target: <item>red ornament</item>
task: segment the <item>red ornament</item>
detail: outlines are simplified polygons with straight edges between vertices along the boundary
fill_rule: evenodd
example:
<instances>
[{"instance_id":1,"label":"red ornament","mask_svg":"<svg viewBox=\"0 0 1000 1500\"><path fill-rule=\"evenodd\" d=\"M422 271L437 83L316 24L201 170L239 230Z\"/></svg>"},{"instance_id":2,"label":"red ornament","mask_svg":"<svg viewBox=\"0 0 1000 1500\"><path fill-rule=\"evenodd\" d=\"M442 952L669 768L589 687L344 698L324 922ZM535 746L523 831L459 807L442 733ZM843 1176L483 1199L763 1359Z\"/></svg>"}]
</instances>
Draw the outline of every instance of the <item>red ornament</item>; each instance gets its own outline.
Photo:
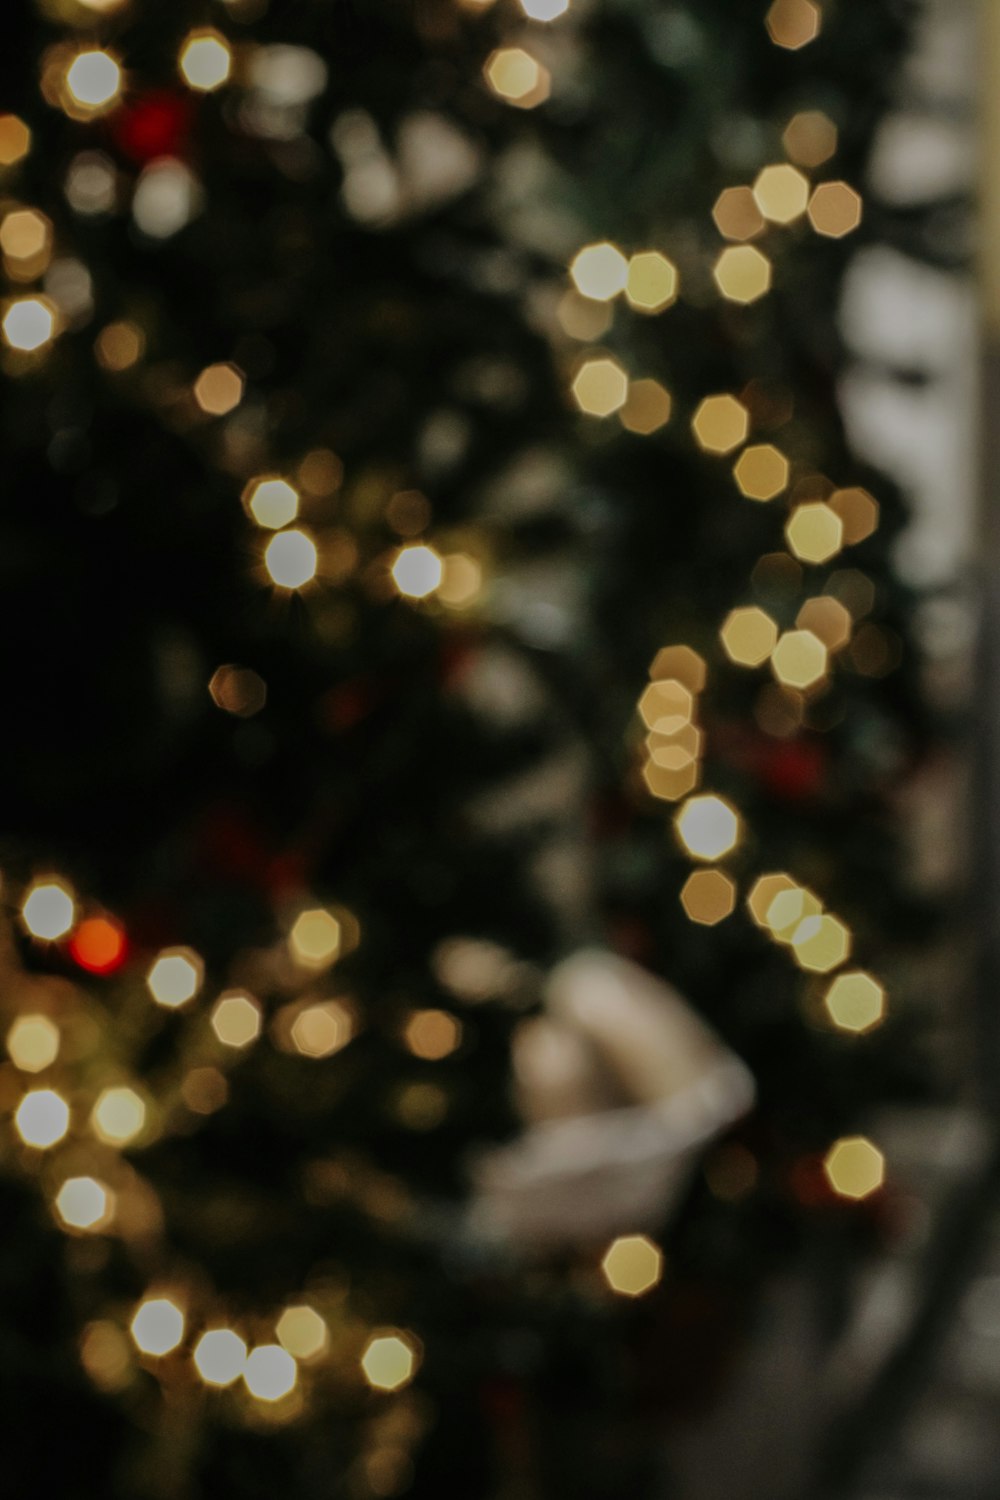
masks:
<instances>
[{"instance_id":1,"label":"red ornament","mask_svg":"<svg viewBox=\"0 0 1000 1500\"><path fill-rule=\"evenodd\" d=\"M121 107L114 116L112 130L116 144L123 153L134 161L145 164L158 157L182 155L187 144L194 116L193 102L185 95L164 90L148 93Z\"/></svg>"}]
</instances>

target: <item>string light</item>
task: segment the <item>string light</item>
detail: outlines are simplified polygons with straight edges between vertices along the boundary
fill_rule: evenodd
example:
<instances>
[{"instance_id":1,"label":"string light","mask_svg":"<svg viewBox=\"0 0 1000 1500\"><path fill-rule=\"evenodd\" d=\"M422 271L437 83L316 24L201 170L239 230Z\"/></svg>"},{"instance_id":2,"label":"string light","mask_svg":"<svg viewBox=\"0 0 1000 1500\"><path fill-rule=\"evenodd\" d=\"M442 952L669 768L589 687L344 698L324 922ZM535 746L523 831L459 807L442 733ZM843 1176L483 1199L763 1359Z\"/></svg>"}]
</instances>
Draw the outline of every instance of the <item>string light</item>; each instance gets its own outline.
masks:
<instances>
[{"instance_id":1,"label":"string light","mask_svg":"<svg viewBox=\"0 0 1000 1500\"><path fill-rule=\"evenodd\" d=\"M572 383L572 394L580 410L589 416L608 417L624 406L628 395L628 380L624 371L616 361L606 356L585 360Z\"/></svg>"},{"instance_id":2,"label":"string light","mask_svg":"<svg viewBox=\"0 0 1000 1500\"><path fill-rule=\"evenodd\" d=\"M298 1367L293 1357L279 1344L259 1345L248 1354L242 1374L247 1390L258 1400L272 1402L280 1401L294 1390L298 1377Z\"/></svg>"},{"instance_id":3,"label":"string light","mask_svg":"<svg viewBox=\"0 0 1000 1500\"><path fill-rule=\"evenodd\" d=\"M741 492L746 498L762 502L770 501L786 489L789 481L789 463L782 453L771 444L759 444L747 448L740 456L734 467L734 477Z\"/></svg>"},{"instance_id":4,"label":"string light","mask_svg":"<svg viewBox=\"0 0 1000 1500\"><path fill-rule=\"evenodd\" d=\"M211 92L221 87L229 78L232 66L232 53L228 43L218 31L210 28L203 28L189 34L182 47L179 59L179 69L184 80L190 88L202 92Z\"/></svg>"},{"instance_id":5,"label":"string light","mask_svg":"<svg viewBox=\"0 0 1000 1500\"><path fill-rule=\"evenodd\" d=\"M251 480L244 490L243 499L245 506L257 524L264 528L278 531L293 522L298 514L300 498L298 491L285 479L278 476L262 476Z\"/></svg>"},{"instance_id":6,"label":"string light","mask_svg":"<svg viewBox=\"0 0 1000 1500\"><path fill-rule=\"evenodd\" d=\"M534 108L549 97L551 80L548 70L521 47L505 47L492 52L484 66L484 74L493 91L506 102L520 108Z\"/></svg>"},{"instance_id":7,"label":"string light","mask_svg":"<svg viewBox=\"0 0 1000 1500\"><path fill-rule=\"evenodd\" d=\"M714 926L727 918L735 910L736 898L736 884L729 876L718 870L698 870L690 875L681 892L681 903L690 920L700 925Z\"/></svg>"},{"instance_id":8,"label":"string light","mask_svg":"<svg viewBox=\"0 0 1000 1500\"><path fill-rule=\"evenodd\" d=\"M746 407L736 398L726 393L705 398L698 407L692 420L692 429L699 447L704 451L720 455L728 454L745 442L749 429L749 413Z\"/></svg>"},{"instance_id":9,"label":"string light","mask_svg":"<svg viewBox=\"0 0 1000 1500\"><path fill-rule=\"evenodd\" d=\"M59 1052L61 1039L59 1029L53 1021L45 1015L21 1015L14 1021L7 1034L6 1045L8 1053L17 1068L24 1072L36 1073L42 1071L55 1061Z\"/></svg>"},{"instance_id":10,"label":"string light","mask_svg":"<svg viewBox=\"0 0 1000 1500\"><path fill-rule=\"evenodd\" d=\"M570 265L570 275L578 291L586 298L601 302L609 301L625 290L629 277L629 261L615 245L607 241L587 245L577 253Z\"/></svg>"},{"instance_id":11,"label":"string light","mask_svg":"<svg viewBox=\"0 0 1000 1500\"><path fill-rule=\"evenodd\" d=\"M186 1321L184 1312L172 1299L164 1297L146 1299L138 1307L130 1323L130 1333L135 1344L141 1353L155 1357L163 1357L178 1348L184 1338Z\"/></svg>"},{"instance_id":12,"label":"string light","mask_svg":"<svg viewBox=\"0 0 1000 1500\"><path fill-rule=\"evenodd\" d=\"M885 1179L885 1158L866 1136L842 1137L831 1147L824 1161L825 1174L832 1188L839 1196L855 1201L867 1198L880 1189Z\"/></svg>"},{"instance_id":13,"label":"string light","mask_svg":"<svg viewBox=\"0 0 1000 1500\"><path fill-rule=\"evenodd\" d=\"M317 1359L327 1351L329 1344L329 1332L326 1322L313 1307L302 1304L286 1308L279 1318L276 1327L277 1338L284 1349L297 1360L307 1361Z\"/></svg>"},{"instance_id":14,"label":"string light","mask_svg":"<svg viewBox=\"0 0 1000 1500\"><path fill-rule=\"evenodd\" d=\"M198 406L208 415L218 416L227 414L240 404L244 390L244 375L233 363L223 362L207 366L194 382L193 393Z\"/></svg>"},{"instance_id":15,"label":"string light","mask_svg":"<svg viewBox=\"0 0 1000 1500\"><path fill-rule=\"evenodd\" d=\"M444 566L440 554L432 547L425 544L419 544L402 548L397 554L390 571L394 582L400 594L409 599L425 599L435 592L441 584L444 574Z\"/></svg>"},{"instance_id":16,"label":"string light","mask_svg":"<svg viewBox=\"0 0 1000 1500\"><path fill-rule=\"evenodd\" d=\"M628 263L625 290L626 299L633 308L644 313L659 313L673 304L677 300L679 281L677 268L670 260L659 252L649 251L633 255Z\"/></svg>"},{"instance_id":17,"label":"string light","mask_svg":"<svg viewBox=\"0 0 1000 1500\"><path fill-rule=\"evenodd\" d=\"M122 73L117 59L110 53L101 49L88 49L77 54L66 71L64 83L63 106L72 116L83 119L92 118L104 113L114 106L118 99L122 88Z\"/></svg>"},{"instance_id":18,"label":"string light","mask_svg":"<svg viewBox=\"0 0 1000 1500\"><path fill-rule=\"evenodd\" d=\"M728 300L738 304L747 305L757 301L769 291L772 283L772 269L770 260L753 245L734 245L722 251L713 266L713 277L722 295Z\"/></svg>"},{"instance_id":19,"label":"string light","mask_svg":"<svg viewBox=\"0 0 1000 1500\"><path fill-rule=\"evenodd\" d=\"M824 998L824 1005L833 1023L839 1030L854 1034L865 1033L881 1025L886 1013L886 993L884 987L871 975L862 971L854 971L838 976L829 987Z\"/></svg>"},{"instance_id":20,"label":"string light","mask_svg":"<svg viewBox=\"0 0 1000 1500\"><path fill-rule=\"evenodd\" d=\"M659 1248L646 1235L628 1235L617 1238L608 1249L601 1262L601 1270L610 1289L619 1295L635 1298L642 1296L659 1283L663 1272L663 1256Z\"/></svg>"},{"instance_id":21,"label":"string light","mask_svg":"<svg viewBox=\"0 0 1000 1500\"><path fill-rule=\"evenodd\" d=\"M96 1232L106 1227L110 1223L114 1209L114 1197L105 1185L89 1175L66 1179L55 1198L55 1206L58 1216L66 1227L82 1231Z\"/></svg>"},{"instance_id":22,"label":"string light","mask_svg":"<svg viewBox=\"0 0 1000 1500\"><path fill-rule=\"evenodd\" d=\"M31 935L40 940L55 941L65 936L72 928L75 918L75 901L68 887L59 880L43 880L32 883L22 905L21 916L24 926Z\"/></svg>"},{"instance_id":23,"label":"string light","mask_svg":"<svg viewBox=\"0 0 1000 1500\"><path fill-rule=\"evenodd\" d=\"M708 861L713 861L722 858L736 846L740 837L740 821L735 809L724 799L712 793L690 798L676 816L675 828L682 843L692 857Z\"/></svg>"},{"instance_id":24,"label":"string light","mask_svg":"<svg viewBox=\"0 0 1000 1500\"><path fill-rule=\"evenodd\" d=\"M70 1109L63 1097L51 1089L31 1090L23 1097L14 1114L14 1126L24 1144L40 1149L47 1149L59 1143L68 1133L70 1122Z\"/></svg>"},{"instance_id":25,"label":"string light","mask_svg":"<svg viewBox=\"0 0 1000 1500\"><path fill-rule=\"evenodd\" d=\"M771 656L778 639L778 628L775 622L765 611L755 606L746 606L731 611L720 630L720 638L725 651L730 660L739 665L752 668L759 666Z\"/></svg>"},{"instance_id":26,"label":"string light","mask_svg":"<svg viewBox=\"0 0 1000 1500\"><path fill-rule=\"evenodd\" d=\"M758 175L752 189L755 201L765 219L780 225L790 224L805 214L809 201L809 183L805 176L795 167L788 164L774 164L764 168Z\"/></svg>"},{"instance_id":27,"label":"string light","mask_svg":"<svg viewBox=\"0 0 1000 1500\"><path fill-rule=\"evenodd\" d=\"M237 1049L245 1048L260 1036L262 1021L261 1008L255 1000L244 992L230 992L220 997L211 1013L210 1024L217 1038L223 1045Z\"/></svg>"},{"instance_id":28,"label":"string light","mask_svg":"<svg viewBox=\"0 0 1000 1500\"><path fill-rule=\"evenodd\" d=\"M11 348L24 352L35 352L51 342L56 332L56 316L53 304L45 297L34 296L15 299L9 303L0 326L5 341Z\"/></svg>"},{"instance_id":29,"label":"string light","mask_svg":"<svg viewBox=\"0 0 1000 1500\"><path fill-rule=\"evenodd\" d=\"M203 964L198 955L189 948L174 948L163 951L153 963L147 975L146 984L153 998L159 1005L171 1009L179 1008L193 999L201 987L203 979Z\"/></svg>"},{"instance_id":30,"label":"string light","mask_svg":"<svg viewBox=\"0 0 1000 1500\"><path fill-rule=\"evenodd\" d=\"M409 1336L397 1331L386 1331L374 1335L369 1339L361 1359L361 1367L368 1384L374 1389L386 1392L395 1392L410 1382L416 1372L417 1360L417 1351Z\"/></svg>"},{"instance_id":31,"label":"string light","mask_svg":"<svg viewBox=\"0 0 1000 1500\"><path fill-rule=\"evenodd\" d=\"M204 1383L213 1387L226 1388L234 1384L245 1371L248 1351L245 1341L230 1328L217 1328L205 1331L196 1344L192 1356L195 1367Z\"/></svg>"},{"instance_id":32,"label":"string light","mask_svg":"<svg viewBox=\"0 0 1000 1500\"><path fill-rule=\"evenodd\" d=\"M845 182L827 182L818 186L812 195L808 207L809 221L816 232L827 238L839 239L854 231L861 223L863 205L860 195Z\"/></svg>"},{"instance_id":33,"label":"string light","mask_svg":"<svg viewBox=\"0 0 1000 1500\"><path fill-rule=\"evenodd\" d=\"M267 572L275 585L293 591L303 588L315 578L318 568L318 552L314 541L308 533L299 528L279 532L271 539L264 553L264 561Z\"/></svg>"},{"instance_id":34,"label":"string light","mask_svg":"<svg viewBox=\"0 0 1000 1500\"><path fill-rule=\"evenodd\" d=\"M117 1146L125 1146L135 1139L143 1130L146 1118L146 1106L142 1098L129 1086L115 1086L103 1090L95 1103L91 1116L91 1124L98 1138L107 1144Z\"/></svg>"}]
</instances>

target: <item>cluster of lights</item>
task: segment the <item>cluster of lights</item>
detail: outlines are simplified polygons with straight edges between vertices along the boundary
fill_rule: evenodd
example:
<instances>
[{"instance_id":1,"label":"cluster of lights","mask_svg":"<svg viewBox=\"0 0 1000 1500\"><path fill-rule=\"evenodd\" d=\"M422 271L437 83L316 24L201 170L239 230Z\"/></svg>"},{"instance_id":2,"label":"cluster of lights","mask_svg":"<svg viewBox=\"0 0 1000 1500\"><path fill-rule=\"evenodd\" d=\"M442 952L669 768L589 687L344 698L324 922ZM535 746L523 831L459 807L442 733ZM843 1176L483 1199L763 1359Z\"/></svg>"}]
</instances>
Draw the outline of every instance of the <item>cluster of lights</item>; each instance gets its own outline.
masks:
<instances>
[{"instance_id":1,"label":"cluster of lights","mask_svg":"<svg viewBox=\"0 0 1000 1500\"><path fill-rule=\"evenodd\" d=\"M704 660L688 646L680 645L661 648L650 667L650 681L640 697L637 708L645 730L642 776L647 790L659 800L675 802L689 794L699 782L703 735L697 724L697 701L705 686L707 671Z\"/></svg>"},{"instance_id":2,"label":"cluster of lights","mask_svg":"<svg viewBox=\"0 0 1000 1500\"><path fill-rule=\"evenodd\" d=\"M849 930L837 917L825 912L819 898L807 888L800 885L784 872L762 876L755 882L746 903L755 923L777 943L788 948L798 965L807 972L826 974L840 967L850 956L853 939Z\"/></svg>"},{"instance_id":3,"label":"cluster of lights","mask_svg":"<svg viewBox=\"0 0 1000 1500\"><path fill-rule=\"evenodd\" d=\"M569 265L570 276L578 292L592 301L609 302L623 293L631 308L644 313L653 314L664 311L676 301L679 288L677 267L662 252L651 250L641 251L628 258L612 242L604 241L584 246Z\"/></svg>"}]
</instances>

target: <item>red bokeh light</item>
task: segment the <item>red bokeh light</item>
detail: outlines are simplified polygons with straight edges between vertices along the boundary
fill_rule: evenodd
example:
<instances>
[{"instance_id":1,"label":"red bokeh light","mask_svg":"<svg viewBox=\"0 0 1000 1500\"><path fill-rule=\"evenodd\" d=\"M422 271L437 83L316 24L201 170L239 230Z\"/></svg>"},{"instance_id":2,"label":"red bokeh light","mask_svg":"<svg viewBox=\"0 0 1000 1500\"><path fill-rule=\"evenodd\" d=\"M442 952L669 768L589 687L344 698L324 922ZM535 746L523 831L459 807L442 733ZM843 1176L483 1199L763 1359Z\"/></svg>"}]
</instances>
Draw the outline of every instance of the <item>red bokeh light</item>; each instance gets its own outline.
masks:
<instances>
[{"instance_id":1,"label":"red bokeh light","mask_svg":"<svg viewBox=\"0 0 1000 1500\"><path fill-rule=\"evenodd\" d=\"M94 974L110 974L119 968L124 961L127 950L127 943L124 931L116 921L106 916L94 916L86 919L80 923L74 932L69 945L70 955L80 967Z\"/></svg>"}]
</instances>

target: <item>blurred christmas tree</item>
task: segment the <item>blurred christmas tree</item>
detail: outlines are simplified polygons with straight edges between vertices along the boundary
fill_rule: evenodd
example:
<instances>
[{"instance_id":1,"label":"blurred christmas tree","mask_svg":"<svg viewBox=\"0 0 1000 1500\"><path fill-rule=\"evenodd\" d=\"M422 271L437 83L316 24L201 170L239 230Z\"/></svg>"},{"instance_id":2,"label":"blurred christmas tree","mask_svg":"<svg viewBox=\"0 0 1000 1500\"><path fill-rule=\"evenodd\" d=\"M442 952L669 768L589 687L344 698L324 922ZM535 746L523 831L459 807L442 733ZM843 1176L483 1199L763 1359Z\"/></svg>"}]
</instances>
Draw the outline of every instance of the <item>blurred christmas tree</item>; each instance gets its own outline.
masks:
<instances>
[{"instance_id":1,"label":"blurred christmas tree","mask_svg":"<svg viewBox=\"0 0 1000 1500\"><path fill-rule=\"evenodd\" d=\"M925 732L904 640L908 602L887 567L900 499L848 453L836 406L839 284L856 244L897 230L855 192L907 33L909 5L703 2L398 0L129 4L127 0L40 0L5 17L0 126L2 172L5 732L0 747L9 923L4 940L4 1369L10 1430L37 1434L7 1457L8 1483L68 1497L442 1493L600 1496L654 1488L661 1422L713 1390L755 1285L814 1216L850 1250L879 1217L837 1198L878 1205L879 1154L823 1160L871 1102L907 1085L905 1049L884 1043L884 969L919 924L901 889L886 794ZM470 1149L518 1129L508 1092L508 1041L561 955L601 940L678 985L753 1069L761 1106L741 1137L714 1151L669 1236L670 1275L634 1308L616 1300L601 1241L537 1266L478 1241L460 1210Z\"/></svg>"}]
</instances>

